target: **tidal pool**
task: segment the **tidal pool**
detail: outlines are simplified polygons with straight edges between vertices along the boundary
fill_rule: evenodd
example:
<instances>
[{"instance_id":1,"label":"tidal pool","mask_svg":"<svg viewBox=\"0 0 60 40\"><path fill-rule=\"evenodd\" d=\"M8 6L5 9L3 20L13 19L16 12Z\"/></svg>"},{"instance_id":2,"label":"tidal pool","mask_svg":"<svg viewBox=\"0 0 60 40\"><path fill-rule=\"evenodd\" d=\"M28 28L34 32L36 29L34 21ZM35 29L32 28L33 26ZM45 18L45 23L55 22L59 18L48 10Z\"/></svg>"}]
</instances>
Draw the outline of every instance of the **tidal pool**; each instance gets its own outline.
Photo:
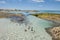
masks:
<instances>
[{"instance_id":1,"label":"tidal pool","mask_svg":"<svg viewBox=\"0 0 60 40\"><path fill-rule=\"evenodd\" d=\"M52 27L54 23L52 22L41 19L38 18L34 16L29 15L28 17L27 15L28 25L27 26L33 27L33 29L34 31L29 30L31 29L28 30L24 23L21 25L18 24L20 23L11 22L9 18L0 18L0 40L52 40L52 38L45 30L45 28L50 27ZM27 32L23 31L26 29L27 29Z\"/></svg>"}]
</instances>

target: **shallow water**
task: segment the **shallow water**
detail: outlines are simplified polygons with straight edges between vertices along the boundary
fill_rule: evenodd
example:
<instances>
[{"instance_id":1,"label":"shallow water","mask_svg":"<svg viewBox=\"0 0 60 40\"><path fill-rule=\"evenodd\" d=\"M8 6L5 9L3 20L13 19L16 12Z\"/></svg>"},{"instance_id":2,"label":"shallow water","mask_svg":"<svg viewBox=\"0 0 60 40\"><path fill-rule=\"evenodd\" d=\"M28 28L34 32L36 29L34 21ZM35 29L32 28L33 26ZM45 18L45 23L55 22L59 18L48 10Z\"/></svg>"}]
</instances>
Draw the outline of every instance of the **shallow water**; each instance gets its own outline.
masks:
<instances>
[{"instance_id":1,"label":"shallow water","mask_svg":"<svg viewBox=\"0 0 60 40\"><path fill-rule=\"evenodd\" d=\"M44 28L48 27L52 27L53 23L42 19L40 19L30 15L31 16L27 16L27 20L29 20L29 24L28 27L30 25L31 28L32 26L35 32L30 31L32 30L27 30L27 32L23 31L26 29L27 29L25 25L24 24L20 25L18 24L20 23L15 23L10 21L10 19L5 18L1 18L0 21L0 33L1 37L0 35L0 40L52 40L52 37L46 32Z\"/></svg>"},{"instance_id":2,"label":"shallow water","mask_svg":"<svg viewBox=\"0 0 60 40\"><path fill-rule=\"evenodd\" d=\"M53 22L41 19L34 16L30 16L32 15L28 16L28 20L30 20L30 22L34 25L43 27L44 28L51 27L55 24Z\"/></svg>"}]
</instances>

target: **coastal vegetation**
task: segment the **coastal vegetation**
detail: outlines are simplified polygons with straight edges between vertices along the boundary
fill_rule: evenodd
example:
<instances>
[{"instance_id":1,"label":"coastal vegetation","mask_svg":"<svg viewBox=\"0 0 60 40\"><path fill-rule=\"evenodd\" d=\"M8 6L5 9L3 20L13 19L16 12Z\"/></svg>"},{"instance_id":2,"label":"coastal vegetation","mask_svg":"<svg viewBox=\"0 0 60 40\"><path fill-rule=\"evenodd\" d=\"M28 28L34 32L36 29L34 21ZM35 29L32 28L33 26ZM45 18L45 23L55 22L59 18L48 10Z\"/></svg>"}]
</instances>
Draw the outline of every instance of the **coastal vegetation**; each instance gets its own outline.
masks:
<instances>
[{"instance_id":1,"label":"coastal vegetation","mask_svg":"<svg viewBox=\"0 0 60 40\"><path fill-rule=\"evenodd\" d=\"M41 13L37 14L38 13L34 14L30 14L39 18L50 20L56 21L60 21L60 14L50 13ZM19 14L15 14L6 12L0 12L0 18L12 16L21 16L21 14L17 13Z\"/></svg>"},{"instance_id":2,"label":"coastal vegetation","mask_svg":"<svg viewBox=\"0 0 60 40\"><path fill-rule=\"evenodd\" d=\"M60 14L50 13L38 13L40 14L35 13L37 14L32 14L32 15L37 17L40 18L50 20L56 21L60 21Z\"/></svg>"},{"instance_id":3,"label":"coastal vegetation","mask_svg":"<svg viewBox=\"0 0 60 40\"><path fill-rule=\"evenodd\" d=\"M30 14L39 18L50 20L59 21L60 21L60 14L50 13L41 13L37 14L38 13L34 14ZM12 16L21 16L21 14L17 13L19 14L15 14L6 12L0 12L0 18Z\"/></svg>"},{"instance_id":4,"label":"coastal vegetation","mask_svg":"<svg viewBox=\"0 0 60 40\"><path fill-rule=\"evenodd\" d=\"M4 12L0 12L0 18L5 18L13 16L21 16L23 14L16 14Z\"/></svg>"}]
</instances>

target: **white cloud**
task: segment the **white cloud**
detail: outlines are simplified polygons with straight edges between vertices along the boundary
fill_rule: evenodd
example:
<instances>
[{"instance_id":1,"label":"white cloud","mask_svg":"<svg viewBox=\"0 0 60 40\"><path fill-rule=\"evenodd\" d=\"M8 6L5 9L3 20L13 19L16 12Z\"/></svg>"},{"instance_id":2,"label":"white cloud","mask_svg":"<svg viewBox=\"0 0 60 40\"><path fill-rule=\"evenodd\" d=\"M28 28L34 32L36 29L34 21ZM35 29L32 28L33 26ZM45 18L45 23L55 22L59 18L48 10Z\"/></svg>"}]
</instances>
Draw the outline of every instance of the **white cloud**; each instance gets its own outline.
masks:
<instances>
[{"instance_id":1,"label":"white cloud","mask_svg":"<svg viewBox=\"0 0 60 40\"><path fill-rule=\"evenodd\" d=\"M38 2L44 2L44 0L33 0L31 1Z\"/></svg>"},{"instance_id":2,"label":"white cloud","mask_svg":"<svg viewBox=\"0 0 60 40\"><path fill-rule=\"evenodd\" d=\"M5 4L7 2L3 1L0 1L0 4Z\"/></svg>"},{"instance_id":3,"label":"white cloud","mask_svg":"<svg viewBox=\"0 0 60 40\"><path fill-rule=\"evenodd\" d=\"M56 1L60 1L60 0L56 0Z\"/></svg>"}]
</instances>

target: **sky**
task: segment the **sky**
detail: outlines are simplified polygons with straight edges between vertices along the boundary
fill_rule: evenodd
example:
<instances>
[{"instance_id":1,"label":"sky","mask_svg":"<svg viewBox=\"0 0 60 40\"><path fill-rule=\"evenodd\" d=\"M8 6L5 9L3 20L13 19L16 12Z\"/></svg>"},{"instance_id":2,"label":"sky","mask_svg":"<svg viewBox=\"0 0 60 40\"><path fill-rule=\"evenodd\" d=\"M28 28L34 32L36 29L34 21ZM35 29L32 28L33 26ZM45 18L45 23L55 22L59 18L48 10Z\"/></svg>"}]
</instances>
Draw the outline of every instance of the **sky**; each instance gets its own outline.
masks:
<instances>
[{"instance_id":1,"label":"sky","mask_svg":"<svg viewBox=\"0 0 60 40\"><path fill-rule=\"evenodd\" d=\"M15 9L28 10L60 10L60 0L0 0L0 9Z\"/></svg>"}]
</instances>

